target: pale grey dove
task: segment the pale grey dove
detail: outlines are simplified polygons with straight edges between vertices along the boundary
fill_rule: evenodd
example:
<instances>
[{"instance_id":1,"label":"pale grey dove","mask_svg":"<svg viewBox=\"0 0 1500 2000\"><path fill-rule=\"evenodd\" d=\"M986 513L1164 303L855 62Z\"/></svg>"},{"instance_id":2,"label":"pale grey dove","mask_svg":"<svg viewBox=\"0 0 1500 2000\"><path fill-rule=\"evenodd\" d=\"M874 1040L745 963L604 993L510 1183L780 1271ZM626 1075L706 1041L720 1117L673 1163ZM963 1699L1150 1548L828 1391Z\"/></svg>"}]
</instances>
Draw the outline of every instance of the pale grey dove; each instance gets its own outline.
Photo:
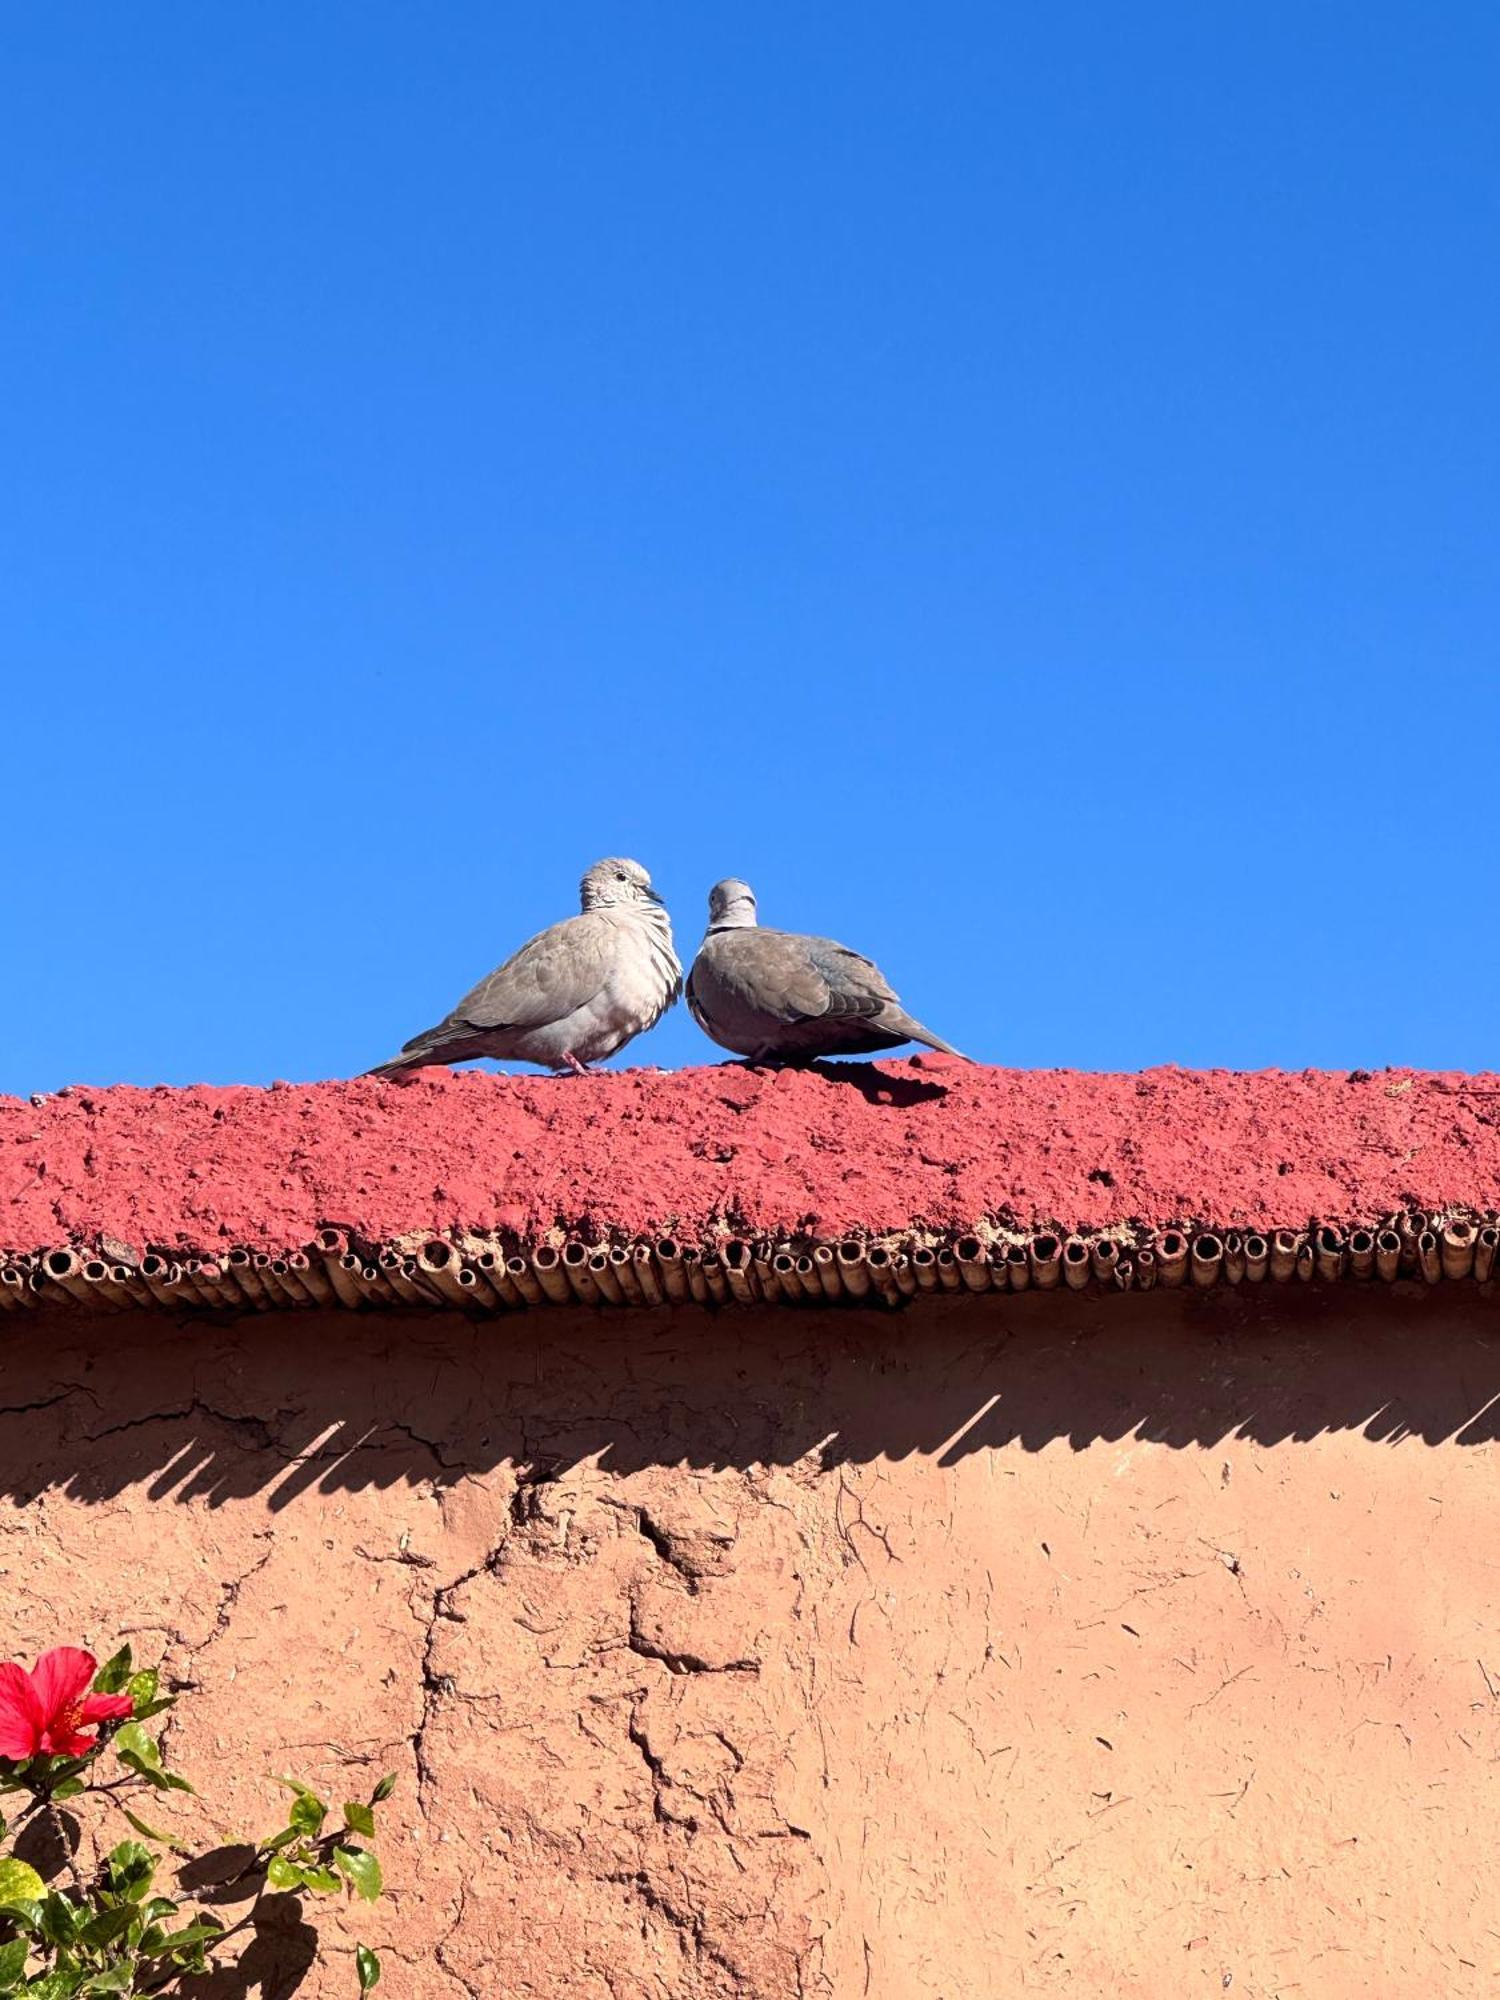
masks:
<instances>
[{"instance_id":1,"label":"pale grey dove","mask_svg":"<svg viewBox=\"0 0 1500 2000\"><path fill-rule=\"evenodd\" d=\"M367 1073L386 1076L427 1065L461 1062L480 1057L523 1061L582 1073L589 1064L614 1053L654 1024L681 992L682 969L674 951L668 915L644 868L634 860L611 858L594 863L580 883L581 914L555 924L534 937L465 996L444 1020L406 1043L400 1055Z\"/></svg>"},{"instance_id":2,"label":"pale grey dove","mask_svg":"<svg viewBox=\"0 0 1500 2000\"><path fill-rule=\"evenodd\" d=\"M720 1046L756 1062L799 1062L830 1055L872 1052L913 1040L954 1056L962 1054L903 1010L897 997L874 963L831 939L758 927L754 894L745 882L731 877L715 885L709 896L709 926L686 983L687 1004L699 1026Z\"/></svg>"}]
</instances>

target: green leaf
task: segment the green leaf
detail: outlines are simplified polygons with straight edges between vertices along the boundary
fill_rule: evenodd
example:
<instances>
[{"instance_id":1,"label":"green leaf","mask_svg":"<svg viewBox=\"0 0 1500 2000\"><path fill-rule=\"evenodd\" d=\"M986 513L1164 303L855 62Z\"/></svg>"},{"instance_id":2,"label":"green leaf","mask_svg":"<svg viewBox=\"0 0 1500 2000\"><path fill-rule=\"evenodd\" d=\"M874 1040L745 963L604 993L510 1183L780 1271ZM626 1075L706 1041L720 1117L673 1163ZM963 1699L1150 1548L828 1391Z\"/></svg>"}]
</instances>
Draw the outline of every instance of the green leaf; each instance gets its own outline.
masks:
<instances>
[{"instance_id":1,"label":"green leaf","mask_svg":"<svg viewBox=\"0 0 1500 2000\"><path fill-rule=\"evenodd\" d=\"M139 1774L156 1783L164 1773L159 1745L147 1735L139 1721L132 1720L123 1724L113 1739L115 1749L121 1761Z\"/></svg>"},{"instance_id":2,"label":"green leaf","mask_svg":"<svg viewBox=\"0 0 1500 2000\"><path fill-rule=\"evenodd\" d=\"M200 1916L181 1930L171 1935L171 1942L176 1949L217 1939L224 1933L225 1925L212 1917Z\"/></svg>"},{"instance_id":3,"label":"green leaf","mask_svg":"<svg viewBox=\"0 0 1500 2000\"><path fill-rule=\"evenodd\" d=\"M159 1791L179 1790L192 1794L194 1788L184 1777L163 1768L158 1747L140 1732L141 1738L147 1745L148 1754L138 1749L133 1740L121 1748L119 1738L131 1731L138 1731L139 1725L133 1722L125 1725L116 1740L120 1761Z\"/></svg>"},{"instance_id":4,"label":"green leaf","mask_svg":"<svg viewBox=\"0 0 1500 2000\"><path fill-rule=\"evenodd\" d=\"M318 1834L326 1817L327 1807L311 1793L304 1793L295 1800L289 1816L289 1826L299 1834L311 1837Z\"/></svg>"},{"instance_id":5,"label":"green leaf","mask_svg":"<svg viewBox=\"0 0 1500 2000\"><path fill-rule=\"evenodd\" d=\"M39 1901L32 1899L22 1899L0 1904L0 1920L32 1933L40 1931L41 1906Z\"/></svg>"},{"instance_id":6,"label":"green leaf","mask_svg":"<svg viewBox=\"0 0 1500 2000\"><path fill-rule=\"evenodd\" d=\"M28 2000L69 2000L79 1992L79 1980L82 1975L75 1969L52 1971L30 1982L23 1990Z\"/></svg>"},{"instance_id":7,"label":"green leaf","mask_svg":"<svg viewBox=\"0 0 1500 2000\"><path fill-rule=\"evenodd\" d=\"M0 1947L0 1990L10 1989L23 1977L30 1948L29 1941L24 1938L17 1938Z\"/></svg>"},{"instance_id":8,"label":"green leaf","mask_svg":"<svg viewBox=\"0 0 1500 2000\"><path fill-rule=\"evenodd\" d=\"M113 1694L123 1691L131 1677L132 1661L132 1649L127 1641L98 1671L93 1682L93 1692L103 1694Z\"/></svg>"},{"instance_id":9,"label":"green leaf","mask_svg":"<svg viewBox=\"0 0 1500 2000\"><path fill-rule=\"evenodd\" d=\"M138 1716L142 1708L156 1700L159 1682L159 1670L152 1668L132 1675L127 1682L125 1691L130 1695Z\"/></svg>"},{"instance_id":10,"label":"green leaf","mask_svg":"<svg viewBox=\"0 0 1500 2000\"><path fill-rule=\"evenodd\" d=\"M63 1801L81 1794L87 1789L84 1779L75 1777L65 1780L53 1788L51 1795L53 1802Z\"/></svg>"},{"instance_id":11,"label":"green leaf","mask_svg":"<svg viewBox=\"0 0 1500 2000\"><path fill-rule=\"evenodd\" d=\"M395 1790L398 1780L396 1773L387 1773L380 1780L376 1786L372 1795L371 1804L377 1804L382 1803L390 1797Z\"/></svg>"},{"instance_id":12,"label":"green leaf","mask_svg":"<svg viewBox=\"0 0 1500 2000\"><path fill-rule=\"evenodd\" d=\"M78 1934L79 1942L91 1948L103 1947L128 1930L140 1914L133 1902L126 1902L101 1911L84 1924Z\"/></svg>"},{"instance_id":13,"label":"green leaf","mask_svg":"<svg viewBox=\"0 0 1500 2000\"><path fill-rule=\"evenodd\" d=\"M345 1802L343 1806L344 1825L350 1830L373 1839L376 1835L376 1825L373 1811L370 1806L356 1802Z\"/></svg>"},{"instance_id":14,"label":"green leaf","mask_svg":"<svg viewBox=\"0 0 1500 2000\"><path fill-rule=\"evenodd\" d=\"M155 1841L180 1854L186 1852L185 1848L169 1835L161 1832L142 1819L129 1809L121 1806L120 1810L127 1821L137 1832L147 1839Z\"/></svg>"},{"instance_id":15,"label":"green leaf","mask_svg":"<svg viewBox=\"0 0 1500 2000\"><path fill-rule=\"evenodd\" d=\"M85 1771L98 1754L97 1747L81 1757L36 1760L47 1767L48 1789L55 1792L60 1783L71 1780L75 1774Z\"/></svg>"},{"instance_id":16,"label":"green leaf","mask_svg":"<svg viewBox=\"0 0 1500 2000\"><path fill-rule=\"evenodd\" d=\"M375 1855L363 1849L340 1846L334 1850L334 1861L356 1892L366 1901L373 1902L381 1895L382 1879L379 1861Z\"/></svg>"},{"instance_id":17,"label":"green leaf","mask_svg":"<svg viewBox=\"0 0 1500 2000\"><path fill-rule=\"evenodd\" d=\"M162 1696L158 1693L159 1676L157 1670L151 1669L131 1677L127 1689L134 1705L133 1717L115 1733L114 1740L118 1746L121 1737L125 1737L125 1747L133 1754L141 1756L147 1762L153 1761L151 1751L156 1747L136 1725L175 1706L178 1698L174 1695ZM160 1764L160 1752L157 1748L154 1761Z\"/></svg>"},{"instance_id":18,"label":"green leaf","mask_svg":"<svg viewBox=\"0 0 1500 2000\"><path fill-rule=\"evenodd\" d=\"M224 1926L212 1918L198 1918L174 1933L166 1934L148 1947L143 1943L138 1949L141 1956L161 1956L187 1950L223 1936Z\"/></svg>"},{"instance_id":19,"label":"green leaf","mask_svg":"<svg viewBox=\"0 0 1500 2000\"><path fill-rule=\"evenodd\" d=\"M272 1781L300 1797L316 1799L317 1795L307 1786L300 1781L287 1775L271 1773Z\"/></svg>"},{"instance_id":20,"label":"green leaf","mask_svg":"<svg viewBox=\"0 0 1500 2000\"><path fill-rule=\"evenodd\" d=\"M44 1938L57 1945L66 1945L72 1942L78 1930L78 1913L74 1905L58 1892L52 1891L44 1897L41 1904L41 1928Z\"/></svg>"},{"instance_id":21,"label":"green leaf","mask_svg":"<svg viewBox=\"0 0 1500 2000\"><path fill-rule=\"evenodd\" d=\"M39 1902L46 1893L45 1883L36 1870L25 1862L14 1858L0 1859L0 1905Z\"/></svg>"},{"instance_id":22,"label":"green leaf","mask_svg":"<svg viewBox=\"0 0 1500 2000\"><path fill-rule=\"evenodd\" d=\"M359 1944L356 1948L356 1964L361 1995L368 1994L379 1982L381 1975L380 1961L374 1951Z\"/></svg>"},{"instance_id":23,"label":"green leaf","mask_svg":"<svg viewBox=\"0 0 1500 2000\"><path fill-rule=\"evenodd\" d=\"M110 1890L134 1903L142 1900L149 1890L156 1870L156 1857L138 1841L126 1841L118 1844L110 1853L106 1864Z\"/></svg>"},{"instance_id":24,"label":"green leaf","mask_svg":"<svg viewBox=\"0 0 1500 2000\"><path fill-rule=\"evenodd\" d=\"M135 1976L133 1967L128 1963L123 1963L90 1977L80 1991L84 1996L105 1995L128 1995L134 1990Z\"/></svg>"},{"instance_id":25,"label":"green leaf","mask_svg":"<svg viewBox=\"0 0 1500 2000\"><path fill-rule=\"evenodd\" d=\"M146 1732L139 1721L133 1719L124 1723L116 1733L113 1740L116 1751L122 1758L135 1759L138 1764L150 1769L162 1769L162 1760L159 1745Z\"/></svg>"},{"instance_id":26,"label":"green leaf","mask_svg":"<svg viewBox=\"0 0 1500 2000\"><path fill-rule=\"evenodd\" d=\"M134 1720L148 1719L173 1708L177 1705L178 1696L172 1695L158 1698L142 1704L137 1703Z\"/></svg>"},{"instance_id":27,"label":"green leaf","mask_svg":"<svg viewBox=\"0 0 1500 2000\"><path fill-rule=\"evenodd\" d=\"M312 1858L294 1861L279 1855L272 1859L267 1871L267 1885L272 1888L286 1890L308 1889L321 1894L329 1894L337 1891L341 1885L339 1876L331 1869Z\"/></svg>"}]
</instances>

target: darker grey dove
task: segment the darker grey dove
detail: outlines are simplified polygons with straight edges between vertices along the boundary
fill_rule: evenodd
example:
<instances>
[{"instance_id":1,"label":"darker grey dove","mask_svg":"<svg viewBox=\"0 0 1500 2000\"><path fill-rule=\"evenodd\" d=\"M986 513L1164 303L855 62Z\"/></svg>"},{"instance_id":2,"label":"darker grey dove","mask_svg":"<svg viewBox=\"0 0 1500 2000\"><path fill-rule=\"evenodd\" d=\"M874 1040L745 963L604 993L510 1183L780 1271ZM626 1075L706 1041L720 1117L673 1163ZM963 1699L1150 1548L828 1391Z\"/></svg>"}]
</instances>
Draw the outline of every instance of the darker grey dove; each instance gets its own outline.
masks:
<instances>
[{"instance_id":1,"label":"darker grey dove","mask_svg":"<svg viewBox=\"0 0 1500 2000\"><path fill-rule=\"evenodd\" d=\"M400 1055L366 1073L385 1077L426 1065L461 1062L480 1057L525 1061L581 1073L652 1026L681 993L682 968L675 954L668 915L644 868L633 860L612 858L596 862L581 879L581 914L555 924L534 937L464 997L444 1020L406 1043Z\"/></svg>"},{"instance_id":2,"label":"darker grey dove","mask_svg":"<svg viewBox=\"0 0 1500 2000\"><path fill-rule=\"evenodd\" d=\"M687 1005L698 1024L718 1045L755 1062L802 1062L829 1055L873 1052L913 1041L952 1055L962 1054L907 1013L875 964L832 939L758 927L754 894L745 882L731 877L715 885L709 896L709 926L686 983Z\"/></svg>"}]
</instances>

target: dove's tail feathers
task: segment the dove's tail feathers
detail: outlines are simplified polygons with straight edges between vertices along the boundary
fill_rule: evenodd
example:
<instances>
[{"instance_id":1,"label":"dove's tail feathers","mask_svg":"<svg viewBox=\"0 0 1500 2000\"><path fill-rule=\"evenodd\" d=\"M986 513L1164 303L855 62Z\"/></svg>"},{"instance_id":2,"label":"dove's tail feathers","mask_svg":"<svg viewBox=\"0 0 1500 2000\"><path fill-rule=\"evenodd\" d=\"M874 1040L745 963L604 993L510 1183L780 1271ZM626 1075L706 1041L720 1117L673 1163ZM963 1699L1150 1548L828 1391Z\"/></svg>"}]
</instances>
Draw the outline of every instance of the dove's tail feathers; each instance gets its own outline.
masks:
<instances>
[{"instance_id":1,"label":"dove's tail feathers","mask_svg":"<svg viewBox=\"0 0 1500 2000\"><path fill-rule=\"evenodd\" d=\"M886 1010L880 1018L882 1026L902 1033L905 1038L922 1044L936 1051L954 1056L969 1063L974 1060L926 1027L911 1015L894 1010Z\"/></svg>"},{"instance_id":2,"label":"dove's tail feathers","mask_svg":"<svg viewBox=\"0 0 1500 2000\"><path fill-rule=\"evenodd\" d=\"M429 1055L407 1056L403 1055L369 1069L361 1074L370 1077L382 1077L387 1078L408 1076L416 1070L440 1061L440 1057Z\"/></svg>"},{"instance_id":3,"label":"dove's tail feathers","mask_svg":"<svg viewBox=\"0 0 1500 2000\"><path fill-rule=\"evenodd\" d=\"M495 1035L470 1028L462 1022L441 1024L410 1039L395 1057L367 1071L365 1075L389 1077L413 1073L424 1068L457 1064L483 1057L507 1054L504 1044L496 1048Z\"/></svg>"},{"instance_id":4,"label":"dove's tail feathers","mask_svg":"<svg viewBox=\"0 0 1500 2000\"><path fill-rule=\"evenodd\" d=\"M397 1056L364 1072L366 1076L390 1077L402 1075L424 1067L442 1063L450 1059L445 1045L429 1031L408 1041Z\"/></svg>"}]
</instances>

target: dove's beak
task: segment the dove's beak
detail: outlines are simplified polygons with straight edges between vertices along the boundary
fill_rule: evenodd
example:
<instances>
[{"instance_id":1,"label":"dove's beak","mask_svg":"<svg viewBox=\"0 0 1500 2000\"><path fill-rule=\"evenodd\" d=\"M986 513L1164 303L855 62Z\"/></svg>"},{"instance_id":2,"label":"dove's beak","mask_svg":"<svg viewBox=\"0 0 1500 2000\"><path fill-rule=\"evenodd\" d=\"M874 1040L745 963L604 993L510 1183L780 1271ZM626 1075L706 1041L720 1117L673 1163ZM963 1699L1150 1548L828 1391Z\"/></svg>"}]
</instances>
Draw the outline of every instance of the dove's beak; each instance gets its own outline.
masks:
<instances>
[{"instance_id":1,"label":"dove's beak","mask_svg":"<svg viewBox=\"0 0 1500 2000\"><path fill-rule=\"evenodd\" d=\"M664 898L652 887L648 885L643 887L642 893L646 900L655 905L662 906Z\"/></svg>"}]
</instances>

